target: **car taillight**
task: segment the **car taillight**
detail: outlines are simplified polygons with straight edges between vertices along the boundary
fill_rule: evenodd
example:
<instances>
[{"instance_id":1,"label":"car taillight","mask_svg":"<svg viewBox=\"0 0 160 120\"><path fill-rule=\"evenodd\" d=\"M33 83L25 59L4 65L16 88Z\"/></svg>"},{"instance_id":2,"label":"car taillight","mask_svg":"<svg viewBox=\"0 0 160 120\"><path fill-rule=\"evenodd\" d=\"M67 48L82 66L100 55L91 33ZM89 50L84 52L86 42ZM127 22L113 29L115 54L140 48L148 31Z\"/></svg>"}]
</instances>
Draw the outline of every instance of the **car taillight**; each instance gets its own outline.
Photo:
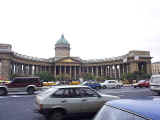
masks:
<instances>
[{"instance_id":1,"label":"car taillight","mask_svg":"<svg viewBox=\"0 0 160 120\"><path fill-rule=\"evenodd\" d=\"M40 110L44 107L42 106L44 105L40 104Z\"/></svg>"}]
</instances>

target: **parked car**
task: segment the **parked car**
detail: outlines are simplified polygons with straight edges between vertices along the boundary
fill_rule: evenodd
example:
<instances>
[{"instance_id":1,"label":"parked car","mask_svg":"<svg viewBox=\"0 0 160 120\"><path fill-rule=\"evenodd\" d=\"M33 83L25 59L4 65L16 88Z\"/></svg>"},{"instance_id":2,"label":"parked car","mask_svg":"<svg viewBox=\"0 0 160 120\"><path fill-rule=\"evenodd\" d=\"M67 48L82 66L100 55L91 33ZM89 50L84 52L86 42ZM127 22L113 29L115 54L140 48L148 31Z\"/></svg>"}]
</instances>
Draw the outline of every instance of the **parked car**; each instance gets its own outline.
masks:
<instances>
[{"instance_id":1,"label":"parked car","mask_svg":"<svg viewBox=\"0 0 160 120\"><path fill-rule=\"evenodd\" d=\"M81 84L89 87L90 87L94 89L101 89L101 84L96 82L97 81L86 81L83 83Z\"/></svg>"},{"instance_id":2,"label":"parked car","mask_svg":"<svg viewBox=\"0 0 160 120\"><path fill-rule=\"evenodd\" d=\"M97 112L103 105L106 101L118 99L120 98L118 96L114 96L101 94L90 88L90 87L78 85L68 85L66 86L55 86L41 93L36 96L36 111L46 116L51 120L61 120L65 117L68 116L73 116L78 115L82 116L86 114L86 113L93 114Z\"/></svg>"},{"instance_id":3,"label":"parked car","mask_svg":"<svg viewBox=\"0 0 160 120\"><path fill-rule=\"evenodd\" d=\"M70 82L69 85L79 85L80 83L80 81L78 80L74 80Z\"/></svg>"},{"instance_id":4,"label":"parked car","mask_svg":"<svg viewBox=\"0 0 160 120\"><path fill-rule=\"evenodd\" d=\"M57 85L56 82L50 82L52 81L48 82L43 82L43 86L52 86Z\"/></svg>"},{"instance_id":5,"label":"parked car","mask_svg":"<svg viewBox=\"0 0 160 120\"><path fill-rule=\"evenodd\" d=\"M101 82L101 87L104 88L119 88L123 87L123 84L119 82L117 81L119 80L105 80L102 84Z\"/></svg>"},{"instance_id":6,"label":"parked car","mask_svg":"<svg viewBox=\"0 0 160 120\"><path fill-rule=\"evenodd\" d=\"M160 96L160 75L153 75L151 76L150 85L150 90L151 90L159 94Z\"/></svg>"},{"instance_id":7,"label":"parked car","mask_svg":"<svg viewBox=\"0 0 160 120\"><path fill-rule=\"evenodd\" d=\"M0 80L0 85L4 85L10 83L12 81L6 80Z\"/></svg>"},{"instance_id":8,"label":"parked car","mask_svg":"<svg viewBox=\"0 0 160 120\"><path fill-rule=\"evenodd\" d=\"M160 107L160 101L156 100L128 100L122 99L124 100L120 100L110 101L105 104L98 113L93 120L160 120L160 113L159 115Z\"/></svg>"},{"instance_id":9,"label":"parked car","mask_svg":"<svg viewBox=\"0 0 160 120\"><path fill-rule=\"evenodd\" d=\"M9 91L10 92L20 92L25 91L29 93L27 94L33 94L36 90L40 89L43 85L42 82L41 82L39 77L17 77L15 78L10 82L3 85L0 85L0 95L7 95Z\"/></svg>"},{"instance_id":10,"label":"parked car","mask_svg":"<svg viewBox=\"0 0 160 120\"><path fill-rule=\"evenodd\" d=\"M149 81L147 80L141 80L136 83L134 84L133 85L134 88L138 87L142 88L143 87L147 87L147 89L150 85Z\"/></svg>"}]
</instances>

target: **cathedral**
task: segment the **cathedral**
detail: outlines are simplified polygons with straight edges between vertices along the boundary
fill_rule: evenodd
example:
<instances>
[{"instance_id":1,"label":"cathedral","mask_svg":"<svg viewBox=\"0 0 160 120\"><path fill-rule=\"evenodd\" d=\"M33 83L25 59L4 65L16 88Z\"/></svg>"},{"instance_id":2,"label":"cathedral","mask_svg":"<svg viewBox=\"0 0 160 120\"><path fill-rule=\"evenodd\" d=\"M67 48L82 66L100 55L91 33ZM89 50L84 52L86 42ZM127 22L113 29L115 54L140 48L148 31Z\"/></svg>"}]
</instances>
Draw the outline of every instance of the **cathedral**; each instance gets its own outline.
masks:
<instances>
[{"instance_id":1,"label":"cathedral","mask_svg":"<svg viewBox=\"0 0 160 120\"><path fill-rule=\"evenodd\" d=\"M108 77L116 79L120 79L124 74L132 73L138 71L143 71L146 73L151 74L151 59L150 52L148 51L142 51L132 50L127 53L127 54L112 58L108 58L102 59L82 60L81 58L72 56L70 54L70 44L65 38L63 34L62 34L59 40L58 39L55 45L55 56L51 58L45 59L34 57L23 55L18 53L14 51L12 51L12 45L8 44L0 44L0 76L6 80L10 78L10 75L17 74L15 75L29 76L33 76L43 71L51 73L54 77L65 75L69 76L70 81L71 80L78 80L79 78L83 78L84 75L89 73L97 77L104 76L104 77Z\"/></svg>"}]
</instances>

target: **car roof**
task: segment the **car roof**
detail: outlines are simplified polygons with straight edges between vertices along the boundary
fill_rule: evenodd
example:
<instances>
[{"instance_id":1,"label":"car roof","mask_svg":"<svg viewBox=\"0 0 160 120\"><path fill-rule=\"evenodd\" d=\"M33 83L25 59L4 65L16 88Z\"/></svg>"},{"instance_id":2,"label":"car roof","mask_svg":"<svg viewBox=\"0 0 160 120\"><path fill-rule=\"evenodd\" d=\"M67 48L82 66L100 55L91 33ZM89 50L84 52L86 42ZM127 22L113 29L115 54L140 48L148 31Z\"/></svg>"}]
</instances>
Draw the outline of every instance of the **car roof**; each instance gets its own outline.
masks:
<instances>
[{"instance_id":1,"label":"car roof","mask_svg":"<svg viewBox=\"0 0 160 120\"><path fill-rule=\"evenodd\" d=\"M116 108L117 108L128 111L128 112L132 112L136 114L144 117L147 118L154 120L160 120L160 99L152 100L137 100L125 99L121 99L123 100L118 100L110 101L107 103L105 104Z\"/></svg>"},{"instance_id":2,"label":"car roof","mask_svg":"<svg viewBox=\"0 0 160 120\"><path fill-rule=\"evenodd\" d=\"M86 88L87 87L88 89L88 86L76 85L59 85L57 86L52 86L55 88L59 88L57 89L62 88L74 88L85 87Z\"/></svg>"},{"instance_id":3,"label":"car roof","mask_svg":"<svg viewBox=\"0 0 160 120\"><path fill-rule=\"evenodd\" d=\"M40 78L38 77L14 77L17 78Z\"/></svg>"},{"instance_id":4,"label":"car roof","mask_svg":"<svg viewBox=\"0 0 160 120\"><path fill-rule=\"evenodd\" d=\"M150 77L160 77L159 73L158 75L153 75Z\"/></svg>"},{"instance_id":5,"label":"car roof","mask_svg":"<svg viewBox=\"0 0 160 120\"><path fill-rule=\"evenodd\" d=\"M116 80L105 80L108 81L118 81Z\"/></svg>"}]
</instances>

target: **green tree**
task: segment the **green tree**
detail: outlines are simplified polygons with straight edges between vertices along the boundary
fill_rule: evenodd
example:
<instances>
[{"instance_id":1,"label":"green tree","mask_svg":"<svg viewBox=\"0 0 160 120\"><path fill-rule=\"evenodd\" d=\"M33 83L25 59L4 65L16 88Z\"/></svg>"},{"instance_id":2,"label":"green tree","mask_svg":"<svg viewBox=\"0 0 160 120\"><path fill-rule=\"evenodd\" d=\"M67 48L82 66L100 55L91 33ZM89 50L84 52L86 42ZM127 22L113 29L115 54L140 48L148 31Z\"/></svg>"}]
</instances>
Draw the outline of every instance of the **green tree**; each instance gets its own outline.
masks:
<instances>
[{"instance_id":1,"label":"green tree","mask_svg":"<svg viewBox=\"0 0 160 120\"><path fill-rule=\"evenodd\" d=\"M137 71L133 73L129 73L126 75L126 79L129 80L130 83L134 82L131 80L138 80L145 79L149 79L151 75L146 73L143 71Z\"/></svg>"},{"instance_id":2,"label":"green tree","mask_svg":"<svg viewBox=\"0 0 160 120\"><path fill-rule=\"evenodd\" d=\"M43 80L45 82L51 81L55 81L55 80L52 74L48 72L41 72L36 75L39 76L41 80Z\"/></svg>"},{"instance_id":3,"label":"green tree","mask_svg":"<svg viewBox=\"0 0 160 120\"><path fill-rule=\"evenodd\" d=\"M86 80L95 80L97 78L95 76L90 73L86 73L85 75L84 73L83 79Z\"/></svg>"},{"instance_id":4,"label":"green tree","mask_svg":"<svg viewBox=\"0 0 160 120\"><path fill-rule=\"evenodd\" d=\"M63 74L61 75L57 75L55 79L59 81L66 81L70 80L70 75L68 74Z\"/></svg>"}]
</instances>

